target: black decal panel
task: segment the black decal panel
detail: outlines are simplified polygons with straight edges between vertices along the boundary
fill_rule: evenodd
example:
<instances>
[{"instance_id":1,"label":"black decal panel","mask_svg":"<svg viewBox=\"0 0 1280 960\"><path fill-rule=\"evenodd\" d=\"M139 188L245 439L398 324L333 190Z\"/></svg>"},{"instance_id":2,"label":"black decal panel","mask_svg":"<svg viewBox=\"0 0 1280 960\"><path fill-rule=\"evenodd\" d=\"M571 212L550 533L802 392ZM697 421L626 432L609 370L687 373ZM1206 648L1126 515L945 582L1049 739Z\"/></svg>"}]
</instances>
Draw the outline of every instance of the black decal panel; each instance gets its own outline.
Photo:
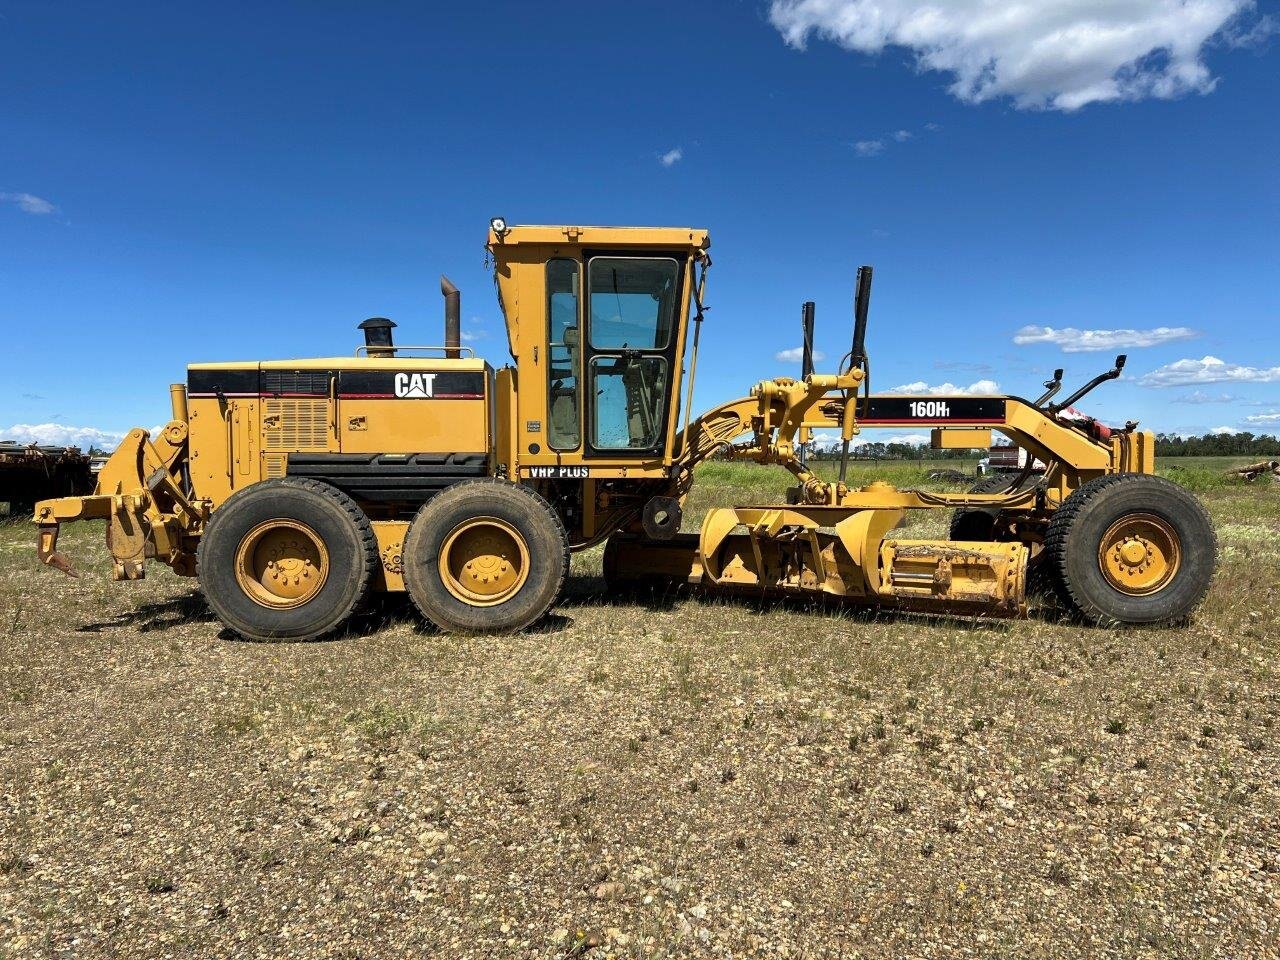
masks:
<instances>
[{"instance_id":1,"label":"black decal panel","mask_svg":"<svg viewBox=\"0 0 1280 960\"><path fill-rule=\"evenodd\" d=\"M590 477L590 471L588 467L582 466L532 466L524 470L531 479L585 479Z\"/></svg>"},{"instance_id":2,"label":"black decal panel","mask_svg":"<svg viewBox=\"0 0 1280 960\"><path fill-rule=\"evenodd\" d=\"M340 396L349 398L462 399L479 399L485 395L485 374L480 372L413 370L303 370L267 369L260 372L257 367L236 368L192 369L188 371L188 394L193 397L328 397L334 377L338 378Z\"/></svg>"},{"instance_id":3,"label":"black decal panel","mask_svg":"<svg viewBox=\"0 0 1280 960\"><path fill-rule=\"evenodd\" d=\"M193 397L226 396L230 397L259 396L259 372L256 366L245 368L209 369L190 369L188 373L188 394Z\"/></svg>"},{"instance_id":4,"label":"black decal panel","mask_svg":"<svg viewBox=\"0 0 1280 960\"><path fill-rule=\"evenodd\" d=\"M959 396L933 397L871 397L868 401L858 400L858 423L870 426L879 424L890 425L918 423L999 423L1004 421L1006 399L1002 397L981 397Z\"/></svg>"},{"instance_id":5,"label":"black decal panel","mask_svg":"<svg viewBox=\"0 0 1280 960\"><path fill-rule=\"evenodd\" d=\"M434 371L425 370L350 370L341 372L339 394L344 398L465 399L484 397L485 379L483 372Z\"/></svg>"}]
</instances>

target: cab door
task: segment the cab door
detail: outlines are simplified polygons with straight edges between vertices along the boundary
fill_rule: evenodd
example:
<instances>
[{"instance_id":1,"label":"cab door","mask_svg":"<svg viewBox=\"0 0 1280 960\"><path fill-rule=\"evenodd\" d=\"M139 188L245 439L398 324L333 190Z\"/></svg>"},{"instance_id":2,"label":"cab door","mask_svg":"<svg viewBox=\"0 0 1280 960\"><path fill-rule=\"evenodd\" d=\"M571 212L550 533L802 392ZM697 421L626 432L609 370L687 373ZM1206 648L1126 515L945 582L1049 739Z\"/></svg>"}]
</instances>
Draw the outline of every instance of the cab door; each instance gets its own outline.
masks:
<instances>
[{"instance_id":1,"label":"cab door","mask_svg":"<svg viewBox=\"0 0 1280 960\"><path fill-rule=\"evenodd\" d=\"M597 459L646 458L662 455L673 388L673 372L682 288L682 262L674 257L600 254L586 258L586 334L581 343L586 399L584 457Z\"/></svg>"}]
</instances>

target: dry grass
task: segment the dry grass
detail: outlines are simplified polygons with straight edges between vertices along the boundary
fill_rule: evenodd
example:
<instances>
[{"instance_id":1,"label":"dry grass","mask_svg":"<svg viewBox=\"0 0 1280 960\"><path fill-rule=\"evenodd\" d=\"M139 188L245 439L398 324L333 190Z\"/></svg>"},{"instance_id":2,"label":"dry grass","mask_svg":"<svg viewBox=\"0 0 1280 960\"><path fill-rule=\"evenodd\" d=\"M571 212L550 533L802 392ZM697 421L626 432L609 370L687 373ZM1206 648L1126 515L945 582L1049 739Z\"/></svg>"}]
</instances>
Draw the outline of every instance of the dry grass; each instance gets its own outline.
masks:
<instances>
[{"instance_id":1,"label":"dry grass","mask_svg":"<svg viewBox=\"0 0 1280 960\"><path fill-rule=\"evenodd\" d=\"M315 644L247 644L222 632L187 583L159 568L141 585L109 582L98 528L69 529L65 544L88 569L75 583L34 565L28 525L0 529L0 957L327 956L1019 956L1273 957L1280 949L1279 606L1280 488L1208 485L1205 496L1223 535L1223 566L1204 612L1185 630L1088 631L1044 616L1024 622L979 623L706 600L681 594L629 602L604 595L595 554L576 558L573 592L543 631L512 637L443 637L424 631L401 604L390 603L350 636ZM764 494L762 477L717 467L705 476L692 509ZM940 531L942 517L926 517L919 529Z\"/></svg>"}]
</instances>

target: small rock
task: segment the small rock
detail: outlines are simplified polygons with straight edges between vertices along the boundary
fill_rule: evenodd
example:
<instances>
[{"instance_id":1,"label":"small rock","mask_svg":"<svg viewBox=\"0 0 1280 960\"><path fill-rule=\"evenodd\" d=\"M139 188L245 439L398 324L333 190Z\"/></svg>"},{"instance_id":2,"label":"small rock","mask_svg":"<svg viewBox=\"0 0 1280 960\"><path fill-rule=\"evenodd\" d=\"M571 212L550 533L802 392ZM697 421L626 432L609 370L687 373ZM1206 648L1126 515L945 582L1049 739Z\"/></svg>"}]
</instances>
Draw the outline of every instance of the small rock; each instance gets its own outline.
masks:
<instances>
[{"instance_id":1,"label":"small rock","mask_svg":"<svg viewBox=\"0 0 1280 960\"><path fill-rule=\"evenodd\" d=\"M418 835L417 839L419 844L423 847L432 850L439 848L447 838L447 834L442 831L433 829L424 831Z\"/></svg>"},{"instance_id":2,"label":"small rock","mask_svg":"<svg viewBox=\"0 0 1280 960\"><path fill-rule=\"evenodd\" d=\"M630 943L631 937L619 928L609 928L605 931L610 941L617 946L624 947Z\"/></svg>"}]
</instances>

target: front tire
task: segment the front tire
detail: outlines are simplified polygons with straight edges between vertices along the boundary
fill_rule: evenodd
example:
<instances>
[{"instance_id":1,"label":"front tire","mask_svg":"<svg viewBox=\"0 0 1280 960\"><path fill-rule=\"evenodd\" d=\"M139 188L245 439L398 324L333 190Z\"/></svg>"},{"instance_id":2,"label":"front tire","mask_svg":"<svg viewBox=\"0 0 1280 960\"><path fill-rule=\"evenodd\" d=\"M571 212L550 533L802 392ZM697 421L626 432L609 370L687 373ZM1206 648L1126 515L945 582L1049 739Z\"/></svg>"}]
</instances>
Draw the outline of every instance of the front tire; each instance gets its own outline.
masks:
<instances>
[{"instance_id":1,"label":"front tire","mask_svg":"<svg viewBox=\"0 0 1280 960\"><path fill-rule=\"evenodd\" d=\"M1067 498L1051 520L1046 537L1045 555L1061 598L1085 620L1095 624L1172 624L1184 621L1205 598L1216 566L1217 542L1211 519L1202 504L1188 491L1164 478L1143 474L1112 474L1089 481Z\"/></svg>"},{"instance_id":2,"label":"front tire","mask_svg":"<svg viewBox=\"0 0 1280 960\"><path fill-rule=\"evenodd\" d=\"M371 523L357 504L336 488L319 481L295 478L265 480L234 494L213 513L198 548L197 571L201 588L211 608L223 624L249 640L313 640L340 628L367 597L370 581L378 563L377 542Z\"/></svg>"},{"instance_id":3,"label":"front tire","mask_svg":"<svg viewBox=\"0 0 1280 960\"><path fill-rule=\"evenodd\" d=\"M494 633L519 631L543 618L554 603L569 573L568 539L562 523L545 499L529 488L496 478L457 483L436 495L422 507L410 526L403 553L405 585L413 602L423 616L444 632Z\"/></svg>"}]
</instances>

